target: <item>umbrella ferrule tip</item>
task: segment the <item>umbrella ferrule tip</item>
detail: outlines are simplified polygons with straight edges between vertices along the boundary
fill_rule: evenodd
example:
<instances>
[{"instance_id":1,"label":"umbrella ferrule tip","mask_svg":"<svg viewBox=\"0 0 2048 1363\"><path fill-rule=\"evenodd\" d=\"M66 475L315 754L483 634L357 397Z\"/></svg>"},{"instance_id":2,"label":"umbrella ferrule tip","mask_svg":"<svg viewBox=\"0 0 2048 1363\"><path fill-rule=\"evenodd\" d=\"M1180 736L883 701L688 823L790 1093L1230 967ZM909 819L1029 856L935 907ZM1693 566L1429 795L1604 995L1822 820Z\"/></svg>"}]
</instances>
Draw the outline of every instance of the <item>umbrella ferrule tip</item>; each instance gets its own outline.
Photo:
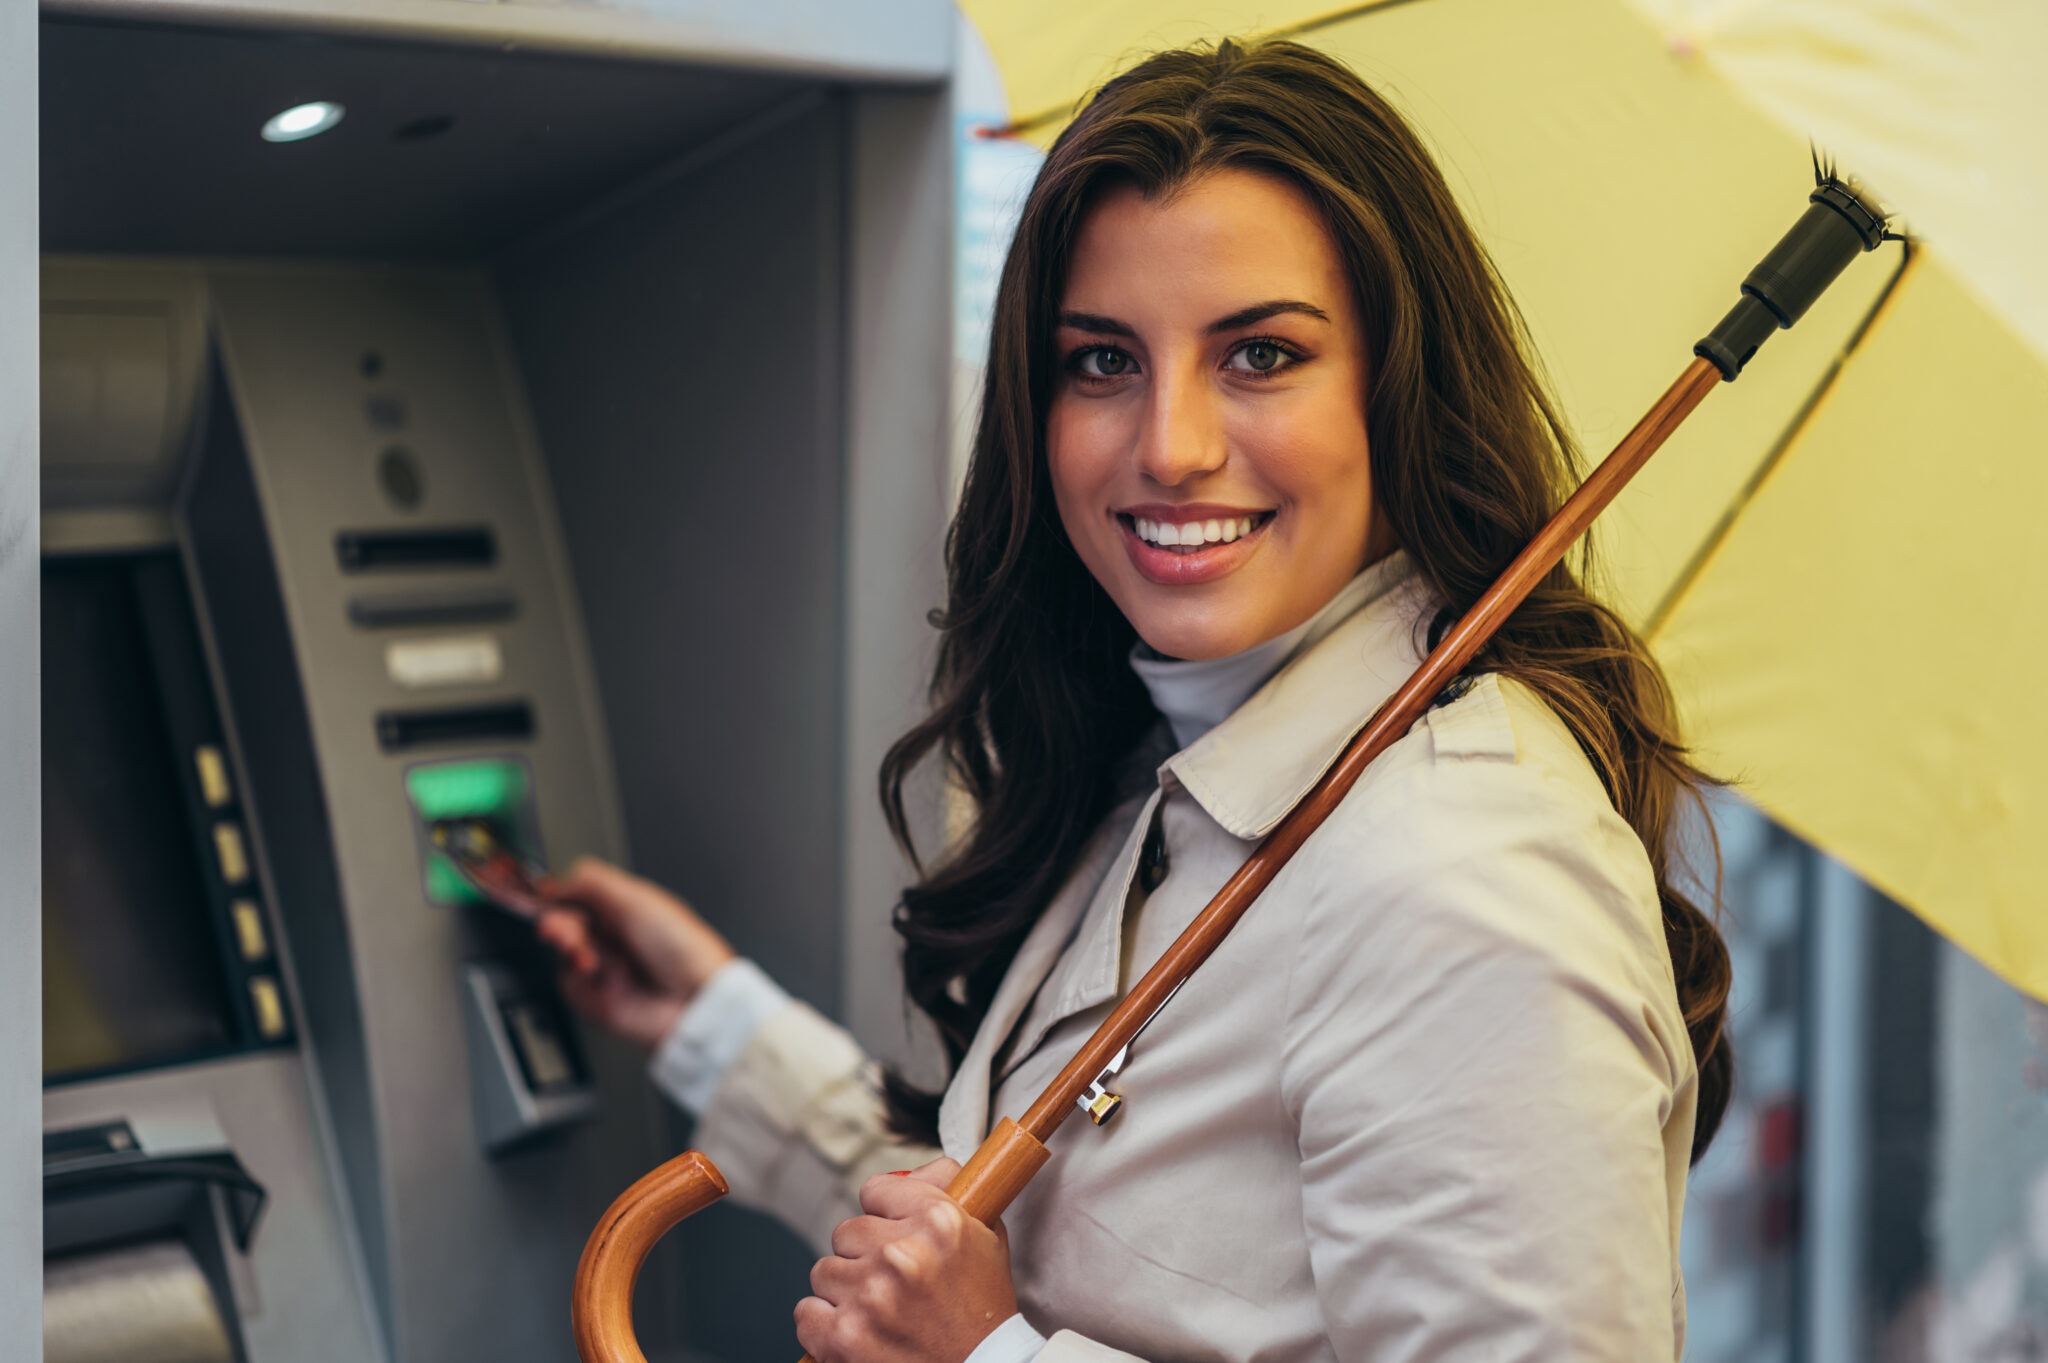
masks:
<instances>
[{"instance_id":1,"label":"umbrella ferrule tip","mask_svg":"<svg viewBox=\"0 0 2048 1363\"><path fill-rule=\"evenodd\" d=\"M1809 203L1824 205L1834 210L1854 229L1865 251L1873 250L1885 240L1888 218L1856 185L1836 177L1829 177L1815 188L1809 196Z\"/></svg>"},{"instance_id":2,"label":"umbrella ferrule tip","mask_svg":"<svg viewBox=\"0 0 2048 1363\"><path fill-rule=\"evenodd\" d=\"M1874 249L1886 239L1887 216L1854 186L1829 170L1820 174L1803 215L1743 281L1737 305L1695 349L1695 354L1712 361L1726 380L1733 380L1773 330L1791 328L1857 256Z\"/></svg>"}]
</instances>

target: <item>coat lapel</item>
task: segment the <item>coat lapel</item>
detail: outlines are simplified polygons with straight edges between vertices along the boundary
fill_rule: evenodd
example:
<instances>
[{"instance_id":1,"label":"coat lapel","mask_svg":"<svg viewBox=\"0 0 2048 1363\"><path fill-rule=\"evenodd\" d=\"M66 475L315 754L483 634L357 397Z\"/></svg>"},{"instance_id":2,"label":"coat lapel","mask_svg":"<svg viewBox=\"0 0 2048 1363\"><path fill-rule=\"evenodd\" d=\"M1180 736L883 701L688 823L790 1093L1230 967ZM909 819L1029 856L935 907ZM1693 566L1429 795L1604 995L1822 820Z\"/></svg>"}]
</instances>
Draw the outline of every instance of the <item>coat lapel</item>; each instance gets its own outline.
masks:
<instances>
[{"instance_id":1,"label":"coat lapel","mask_svg":"<svg viewBox=\"0 0 2048 1363\"><path fill-rule=\"evenodd\" d=\"M1025 1013L1003 1063L1011 1072L1038 1048L1049 1032L1067 1019L1115 999L1119 992L1124 919L1145 839L1157 818L1164 790L1155 793L1133 819L1121 849L1100 880L1067 946Z\"/></svg>"},{"instance_id":2,"label":"coat lapel","mask_svg":"<svg viewBox=\"0 0 2048 1363\"><path fill-rule=\"evenodd\" d=\"M1115 864L1135 862L1136 844L1128 837L1122 845L1099 835L1059 894L1039 918L1017 953L942 1100L938 1126L944 1153L964 1163L988 1134L993 1057L1081 928L1084 917L1112 876L1108 873ZM1124 801L1105 821L1105 831L1116 828L1135 814L1136 799ZM1116 964L1113 953L1109 966L1109 991L1114 992ZM1112 954L1115 928L1111 926Z\"/></svg>"}]
</instances>

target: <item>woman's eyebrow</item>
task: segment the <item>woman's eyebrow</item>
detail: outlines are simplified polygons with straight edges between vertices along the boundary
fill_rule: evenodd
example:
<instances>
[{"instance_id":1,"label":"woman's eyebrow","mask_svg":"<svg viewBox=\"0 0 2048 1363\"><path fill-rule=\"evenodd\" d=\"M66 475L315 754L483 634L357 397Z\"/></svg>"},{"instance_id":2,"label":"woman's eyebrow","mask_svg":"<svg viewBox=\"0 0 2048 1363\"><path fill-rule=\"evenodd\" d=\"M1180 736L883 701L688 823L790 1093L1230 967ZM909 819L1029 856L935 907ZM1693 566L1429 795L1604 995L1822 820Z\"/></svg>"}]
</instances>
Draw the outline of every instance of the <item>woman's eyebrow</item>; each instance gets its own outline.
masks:
<instances>
[{"instance_id":1,"label":"woman's eyebrow","mask_svg":"<svg viewBox=\"0 0 2048 1363\"><path fill-rule=\"evenodd\" d=\"M1293 313L1328 322L1327 312L1306 301L1281 299L1263 302L1246 307L1213 322L1206 329L1206 333L1212 335L1252 325L1277 315ZM1058 325L1064 328L1136 338L1136 332L1129 324L1105 315L1071 311L1059 314Z\"/></svg>"},{"instance_id":2,"label":"woman's eyebrow","mask_svg":"<svg viewBox=\"0 0 2048 1363\"><path fill-rule=\"evenodd\" d=\"M1241 309L1210 324L1206 333L1212 335L1252 325L1277 315L1293 313L1328 321L1328 314L1309 302L1282 299L1264 302Z\"/></svg>"},{"instance_id":3,"label":"woman's eyebrow","mask_svg":"<svg viewBox=\"0 0 2048 1363\"><path fill-rule=\"evenodd\" d=\"M1135 338L1137 332L1128 324L1104 315L1078 312L1061 312L1058 321L1058 326L1084 331L1109 334Z\"/></svg>"}]
</instances>

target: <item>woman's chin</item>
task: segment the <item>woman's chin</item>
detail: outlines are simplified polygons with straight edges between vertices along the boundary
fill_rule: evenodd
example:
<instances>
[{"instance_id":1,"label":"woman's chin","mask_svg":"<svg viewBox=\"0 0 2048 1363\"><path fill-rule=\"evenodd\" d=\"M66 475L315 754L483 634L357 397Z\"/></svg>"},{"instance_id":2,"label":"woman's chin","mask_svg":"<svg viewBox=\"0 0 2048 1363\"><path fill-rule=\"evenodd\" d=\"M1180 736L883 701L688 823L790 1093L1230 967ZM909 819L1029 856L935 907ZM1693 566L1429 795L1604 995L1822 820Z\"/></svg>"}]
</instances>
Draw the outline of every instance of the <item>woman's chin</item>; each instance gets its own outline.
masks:
<instances>
[{"instance_id":1,"label":"woman's chin","mask_svg":"<svg viewBox=\"0 0 2048 1363\"><path fill-rule=\"evenodd\" d=\"M1132 623L1140 638L1153 650L1164 657L1190 661L1207 660L1226 657L1252 647L1264 640L1256 624L1238 613L1201 612L1205 618L1187 619L1188 611L1158 612L1153 618L1133 618Z\"/></svg>"}]
</instances>

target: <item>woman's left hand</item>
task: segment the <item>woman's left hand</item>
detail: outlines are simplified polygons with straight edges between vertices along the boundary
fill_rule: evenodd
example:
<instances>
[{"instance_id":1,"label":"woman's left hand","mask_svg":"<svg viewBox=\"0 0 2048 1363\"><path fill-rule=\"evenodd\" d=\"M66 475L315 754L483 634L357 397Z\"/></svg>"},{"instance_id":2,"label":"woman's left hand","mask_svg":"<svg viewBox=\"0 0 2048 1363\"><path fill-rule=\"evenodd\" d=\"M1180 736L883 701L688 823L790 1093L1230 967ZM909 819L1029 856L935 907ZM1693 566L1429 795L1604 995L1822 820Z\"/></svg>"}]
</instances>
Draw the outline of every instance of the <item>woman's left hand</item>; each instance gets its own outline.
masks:
<instances>
[{"instance_id":1,"label":"woman's left hand","mask_svg":"<svg viewBox=\"0 0 2048 1363\"><path fill-rule=\"evenodd\" d=\"M999 1222L993 1230L968 1215L943 1190L961 1168L954 1160L942 1158L905 1176L884 1175L868 1179L859 1196L865 1215L842 1222L832 1234L833 1256L819 1261L811 1273L812 1296L800 1301L794 1312L798 1341L820 1363L961 1363L988 1334L1018 1310L1011 1281L1006 1234Z\"/></svg>"}]
</instances>

